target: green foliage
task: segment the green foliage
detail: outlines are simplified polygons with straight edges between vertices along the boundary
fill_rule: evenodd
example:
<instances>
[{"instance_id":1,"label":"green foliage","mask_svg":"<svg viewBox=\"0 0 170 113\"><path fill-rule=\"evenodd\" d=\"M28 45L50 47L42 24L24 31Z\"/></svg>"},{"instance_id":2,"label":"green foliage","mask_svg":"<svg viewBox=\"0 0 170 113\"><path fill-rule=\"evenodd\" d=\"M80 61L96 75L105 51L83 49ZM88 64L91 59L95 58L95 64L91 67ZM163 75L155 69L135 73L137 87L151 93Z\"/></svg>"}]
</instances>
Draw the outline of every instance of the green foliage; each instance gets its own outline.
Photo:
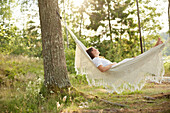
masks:
<instances>
[{"instance_id":1,"label":"green foliage","mask_svg":"<svg viewBox=\"0 0 170 113\"><path fill-rule=\"evenodd\" d=\"M76 86L83 85L87 85L88 83L86 79L86 75L82 75L78 74L79 75L71 74L69 75L71 84L78 85Z\"/></svg>"},{"instance_id":2,"label":"green foliage","mask_svg":"<svg viewBox=\"0 0 170 113\"><path fill-rule=\"evenodd\" d=\"M38 13L36 10L35 5L33 9L31 6L36 4L38 2L33 1L21 0L22 1L14 0L4 0L0 2L0 8L1 6L0 13L0 17L2 21L0 23L0 52L4 54L13 54L22 55L20 54L27 56L42 57L42 52L41 54L42 48L40 33L39 34L40 29L39 26L35 26L35 24L34 20L30 20L36 18ZM25 15L27 15L20 18L15 17L11 16L15 13L12 10L17 7L18 7L19 4L22 11L21 12ZM24 29L18 28L16 26L17 24L21 24L23 25L22 28ZM30 12L35 12L34 15L30 15ZM29 18L28 21L25 21L26 20L25 18ZM15 22L10 21L12 20L15 21ZM37 4L37 8L38 10L38 6ZM22 20L24 18L24 23L23 20ZM21 22L16 22L18 21L20 21ZM25 23L25 27L24 25Z\"/></svg>"},{"instance_id":3,"label":"green foliage","mask_svg":"<svg viewBox=\"0 0 170 113\"><path fill-rule=\"evenodd\" d=\"M165 72L168 76L170 73L170 61L167 60L170 59L170 56L169 56L165 59L163 60L167 61L166 60L168 61L164 63L164 66Z\"/></svg>"},{"instance_id":4,"label":"green foliage","mask_svg":"<svg viewBox=\"0 0 170 113\"><path fill-rule=\"evenodd\" d=\"M122 93L124 95L129 95L136 94L140 94L144 93L140 90L137 90L133 92L125 91Z\"/></svg>"},{"instance_id":5,"label":"green foliage","mask_svg":"<svg viewBox=\"0 0 170 113\"><path fill-rule=\"evenodd\" d=\"M12 79L13 80L19 76L25 76L30 74L28 73L33 73L37 75L43 75L44 71L43 73L43 65L41 65L36 63L41 61L37 59L32 59L31 61L31 58L24 57L20 56L16 56L0 55L1 59L0 66L1 64L0 69L0 73L4 75L9 79ZM42 64L42 59L41 62Z\"/></svg>"},{"instance_id":6,"label":"green foliage","mask_svg":"<svg viewBox=\"0 0 170 113\"><path fill-rule=\"evenodd\" d=\"M66 63L68 72L73 73L75 73L74 62L75 64L75 50L74 49L70 49L66 48L65 51Z\"/></svg>"},{"instance_id":7,"label":"green foliage","mask_svg":"<svg viewBox=\"0 0 170 113\"><path fill-rule=\"evenodd\" d=\"M34 25L34 29L33 26L29 26L33 29L29 29L27 30L23 29L23 33L21 33L17 27L9 24L3 23L1 23L0 26L0 51L5 54L9 54L24 55L38 57L42 57L42 47L40 35L38 32L38 30Z\"/></svg>"},{"instance_id":8,"label":"green foliage","mask_svg":"<svg viewBox=\"0 0 170 113\"><path fill-rule=\"evenodd\" d=\"M0 8L1 6L0 11L0 18L2 19L1 22L5 22L5 20L10 20L12 15L11 6L9 5L15 1L13 0L1 0L0 3Z\"/></svg>"},{"instance_id":9,"label":"green foliage","mask_svg":"<svg viewBox=\"0 0 170 113\"><path fill-rule=\"evenodd\" d=\"M170 56L170 41L168 45L167 43L167 47L166 45L163 51L164 56Z\"/></svg>"},{"instance_id":10,"label":"green foliage","mask_svg":"<svg viewBox=\"0 0 170 113\"><path fill-rule=\"evenodd\" d=\"M17 27L7 24L3 23L0 23L0 51L6 54L9 54L12 50L12 46L14 42L14 41L17 36L15 33L17 31Z\"/></svg>"},{"instance_id":11,"label":"green foliage","mask_svg":"<svg viewBox=\"0 0 170 113\"><path fill-rule=\"evenodd\" d=\"M101 56L105 56L109 60L117 62L130 57L136 56L140 53L139 42L139 38L137 34L137 23L135 19L136 18L132 18L132 14L136 16L136 8L134 4L134 1L130 0L126 0L122 2L118 0L112 0L114 1L108 0L107 1L101 0L94 0L86 1L79 7L75 7L72 0L68 3L65 2L65 8L63 5L63 0L60 0L62 7L60 8L64 11L61 12L66 16L62 18L67 22L67 26L71 26L72 31L73 31L80 41L82 41L87 47L92 46L98 48L101 53ZM38 13L32 6L37 6L37 1L31 1L23 0L17 4L21 6L21 13L27 15L23 18L27 18L27 22L23 23L25 27L21 30L14 25L1 22L0 27L0 52L7 54L12 54L29 56L38 57L42 57L42 44L40 36L40 27L35 25L35 19ZM150 1L146 0L144 1L140 1L140 4L144 4L143 8L141 8L141 16L145 18L145 8L150 12L154 11L154 14L149 13L145 19L142 22L144 32L145 31L155 30L159 28L158 23L153 17L156 16L160 16L160 13L157 13L155 7L146 6ZM74 52L76 45L74 41L70 35L66 34L66 30L64 27L63 32L63 37L65 42L65 46L66 50L65 49L67 68L70 73L75 73L74 68ZM147 50L151 47L153 39L157 38L159 36L152 35L145 37L145 45ZM82 31L87 30L87 29L95 31L99 30L101 32L94 35L88 36L88 34ZM7 14L10 17L10 11L12 7L8 6L6 10L2 8L3 15ZM89 25L85 24L85 20L88 20L89 18L91 23ZM67 47L67 35L68 35L69 41L69 50ZM155 23L152 27L148 26L151 21ZM33 15L27 14L27 13L32 11L36 14ZM0 3L2 7L5 3L7 6L7 1ZM5 19L11 21L8 17L4 16ZM10 0L9 0L9 3L14 3ZM88 12L90 8L92 12ZM107 40L111 38L112 35L112 40ZM69 13L66 11L69 10ZM110 27L109 22L111 25Z\"/></svg>"},{"instance_id":12,"label":"green foliage","mask_svg":"<svg viewBox=\"0 0 170 113\"><path fill-rule=\"evenodd\" d=\"M30 21L29 23L28 21L28 26L30 26L27 30L23 29L22 33L20 32L18 32L18 28L12 25L6 24L1 24L0 35L0 51L4 54L8 54L21 55L27 56L42 57L42 44L41 40L40 35L38 32L38 28L36 26L32 26L32 21ZM75 73L74 64L75 50L75 43L70 46L70 49L66 48L65 51L66 60L67 68L70 73ZM11 75L9 76L13 76L11 70L8 70L7 73ZM73 41L74 43L73 39L69 38ZM15 70L14 68L13 70Z\"/></svg>"},{"instance_id":13,"label":"green foliage","mask_svg":"<svg viewBox=\"0 0 170 113\"><path fill-rule=\"evenodd\" d=\"M101 56L105 56L108 59L112 61L116 61L117 62L122 60L125 58L131 57L135 56L139 54L139 40L137 36L137 31L133 29L137 28L137 25L134 20L130 15L132 15L136 14L135 10L132 8L134 3L133 1L129 0L123 1L125 2L113 1L109 1L111 0L106 1L100 0L102 1L94 0L88 4L90 8L93 7L93 9L94 13L89 14L90 18L90 22L91 21L90 25L87 25L87 28L90 29L97 31L97 30L102 29L99 35L96 35L92 37L90 37L90 44L95 47L99 49ZM104 37L106 37L110 39L111 40L105 40ZM114 24L110 21L115 20ZM110 22L111 26L107 24ZM112 3L113 4L115 5L113 7ZM104 41L100 41L103 40L104 38Z\"/></svg>"},{"instance_id":14,"label":"green foliage","mask_svg":"<svg viewBox=\"0 0 170 113\"><path fill-rule=\"evenodd\" d=\"M156 1L154 5L150 5L153 4L152 1L148 0L141 0L140 3L140 12L141 22L141 26L143 33L146 33L150 35L153 34L158 34L158 30L159 31L162 29L161 24L161 22L157 19L156 18L161 16L162 15L160 11L159 13L157 8L156 10L156 6L157 6L161 5L157 2Z\"/></svg>"}]
</instances>

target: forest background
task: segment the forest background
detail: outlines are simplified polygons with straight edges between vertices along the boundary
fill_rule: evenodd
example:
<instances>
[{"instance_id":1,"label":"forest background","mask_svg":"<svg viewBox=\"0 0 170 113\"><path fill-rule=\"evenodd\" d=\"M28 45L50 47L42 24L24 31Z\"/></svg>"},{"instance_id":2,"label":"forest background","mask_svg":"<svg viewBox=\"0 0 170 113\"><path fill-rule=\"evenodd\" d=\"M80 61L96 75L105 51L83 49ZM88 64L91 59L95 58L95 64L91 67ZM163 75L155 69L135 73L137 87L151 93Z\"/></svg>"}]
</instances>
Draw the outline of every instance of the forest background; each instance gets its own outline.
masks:
<instances>
[{"instance_id":1,"label":"forest background","mask_svg":"<svg viewBox=\"0 0 170 113\"><path fill-rule=\"evenodd\" d=\"M136 2L132 0L91 0L83 0L79 2L75 0L60 0L59 2L60 10L59 14L62 16L62 20L69 26L76 35L80 41L84 43L86 47L92 46L98 48L101 53L101 55L110 60L118 62L126 58L132 57L136 56L140 54L140 43L138 29ZM35 57L42 57L42 46L40 29L38 5L36 0L31 1L27 0L2 0L0 3L1 7L0 14L1 19L0 26L0 49L1 53L6 54L12 54L28 56ZM168 8L168 1L165 0L161 2L158 0L151 1L149 0L140 0L139 4L141 23L141 27L143 43L143 48L145 52L152 47L156 41L157 37L161 37L163 41L168 40L168 31L167 27L168 19L168 13L167 15L167 19L162 20L161 16L165 16L168 10L161 3L167 3ZM68 70L70 72L74 72L74 57L70 57L75 54L74 53L76 45L71 37L63 25L63 35L65 43L65 51ZM170 56L170 51L169 47L166 47L163 53L164 56Z\"/></svg>"}]
</instances>

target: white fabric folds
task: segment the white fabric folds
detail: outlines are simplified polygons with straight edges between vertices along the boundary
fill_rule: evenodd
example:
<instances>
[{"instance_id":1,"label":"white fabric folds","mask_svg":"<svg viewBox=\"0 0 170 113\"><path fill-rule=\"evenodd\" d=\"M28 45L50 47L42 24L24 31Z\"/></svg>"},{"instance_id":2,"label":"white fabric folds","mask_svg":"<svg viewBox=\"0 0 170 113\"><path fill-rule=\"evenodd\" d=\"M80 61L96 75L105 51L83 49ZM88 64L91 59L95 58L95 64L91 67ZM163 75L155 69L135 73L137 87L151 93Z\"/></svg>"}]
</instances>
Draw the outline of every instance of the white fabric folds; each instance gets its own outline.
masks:
<instances>
[{"instance_id":1,"label":"white fabric folds","mask_svg":"<svg viewBox=\"0 0 170 113\"><path fill-rule=\"evenodd\" d=\"M139 90L143 87L147 80L150 80L159 83L161 83L164 74L164 70L162 58L162 54L161 52L165 45L165 43L157 46L151 49L136 57L137 58L125 59L124 61L120 62L115 66L114 66L109 70L105 72L103 72L99 71L97 67L93 64L92 60L86 52L86 48L77 38L72 32L69 28L67 28L68 30L71 34L75 41L77 45L76 49L75 64L75 68L77 72L77 74L85 74L88 81L89 85L98 86L103 86L111 93L115 91L115 92L120 93L125 90L136 91L134 90Z\"/></svg>"}]
</instances>

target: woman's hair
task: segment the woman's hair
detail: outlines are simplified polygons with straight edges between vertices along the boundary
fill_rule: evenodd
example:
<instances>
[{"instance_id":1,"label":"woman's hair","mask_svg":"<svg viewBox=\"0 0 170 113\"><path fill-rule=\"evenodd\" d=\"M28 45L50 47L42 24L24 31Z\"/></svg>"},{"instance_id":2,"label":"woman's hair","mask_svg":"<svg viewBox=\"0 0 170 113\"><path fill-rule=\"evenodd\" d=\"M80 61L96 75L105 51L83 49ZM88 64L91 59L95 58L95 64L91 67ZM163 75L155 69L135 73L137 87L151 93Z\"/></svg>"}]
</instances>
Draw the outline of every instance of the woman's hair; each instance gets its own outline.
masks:
<instances>
[{"instance_id":1,"label":"woman's hair","mask_svg":"<svg viewBox=\"0 0 170 113\"><path fill-rule=\"evenodd\" d=\"M86 51L91 58L92 60L94 57L94 55L92 53L93 48L91 47L86 50Z\"/></svg>"}]
</instances>

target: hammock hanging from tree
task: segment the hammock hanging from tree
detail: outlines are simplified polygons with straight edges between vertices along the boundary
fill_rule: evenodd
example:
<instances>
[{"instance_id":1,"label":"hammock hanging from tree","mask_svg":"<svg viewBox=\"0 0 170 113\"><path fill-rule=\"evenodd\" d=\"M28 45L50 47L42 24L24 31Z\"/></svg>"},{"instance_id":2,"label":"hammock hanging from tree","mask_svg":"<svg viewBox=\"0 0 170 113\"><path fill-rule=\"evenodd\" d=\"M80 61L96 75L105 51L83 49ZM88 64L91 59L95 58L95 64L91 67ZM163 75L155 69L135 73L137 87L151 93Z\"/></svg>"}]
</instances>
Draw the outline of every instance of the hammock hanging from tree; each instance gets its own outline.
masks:
<instances>
[{"instance_id":1,"label":"hammock hanging from tree","mask_svg":"<svg viewBox=\"0 0 170 113\"><path fill-rule=\"evenodd\" d=\"M75 65L75 67L77 74L85 74L89 85L96 86L103 86L111 93L115 91L115 92L120 93L125 90L127 89L131 91L139 90L143 87L147 80L150 80L159 83L161 83L164 74L164 70L162 56L162 51L167 42L159 45L141 54L135 58L127 59L124 60L115 65L109 70L105 72L102 72L95 66L90 57L86 52L86 48L82 42L77 39L77 38L71 30L66 26L67 29L73 38L76 43Z\"/></svg>"}]
</instances>

